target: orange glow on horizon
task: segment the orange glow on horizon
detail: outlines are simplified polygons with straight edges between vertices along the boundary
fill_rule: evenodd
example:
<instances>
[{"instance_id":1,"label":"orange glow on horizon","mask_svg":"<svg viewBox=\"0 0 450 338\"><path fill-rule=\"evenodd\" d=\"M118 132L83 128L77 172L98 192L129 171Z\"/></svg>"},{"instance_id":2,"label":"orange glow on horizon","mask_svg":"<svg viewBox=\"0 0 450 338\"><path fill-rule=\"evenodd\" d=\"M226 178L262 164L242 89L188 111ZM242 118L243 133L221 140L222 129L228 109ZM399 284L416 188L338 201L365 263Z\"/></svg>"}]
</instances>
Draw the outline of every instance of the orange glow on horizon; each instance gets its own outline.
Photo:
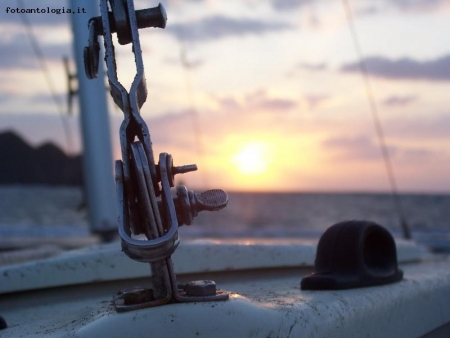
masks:
<instances>
[{"instance_id":1,"label":"orange glow on horizon","mask_svg":"<svg viewBox=\"0 0 450 338\"><path fill-rule=\"evenodd\" d=\"M276 132L269 133L248 135L242 134L230 135L220 143L216 143L210 151L206 167L210 177L214 177L216 182L220 183L221 188L236 191L277 191L297 189L301 188L306 182L295 180L295 177L303 177L306 172L317 171L316 156L303 148L312 149L315 140L306 138L301 142L293 142L291 138L282 137Z\"/></svg>"}]
</instances>

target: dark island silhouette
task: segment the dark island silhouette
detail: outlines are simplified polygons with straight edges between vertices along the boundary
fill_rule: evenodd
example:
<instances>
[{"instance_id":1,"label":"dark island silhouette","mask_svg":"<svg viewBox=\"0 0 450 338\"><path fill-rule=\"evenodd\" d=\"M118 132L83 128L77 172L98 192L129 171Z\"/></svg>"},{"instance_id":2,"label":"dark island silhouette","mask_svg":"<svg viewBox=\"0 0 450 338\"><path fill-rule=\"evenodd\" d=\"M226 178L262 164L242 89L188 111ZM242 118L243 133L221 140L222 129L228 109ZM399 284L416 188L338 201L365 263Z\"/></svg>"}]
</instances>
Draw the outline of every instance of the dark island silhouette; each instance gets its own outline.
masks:
<instances>
[{"instance_id":1,"label":"dark island silhouette","mask_svg":"<svg viewBox=\"0 0 450 338\"><path fill-rule=\"evenodd\" d=\"M0 184L4 185L9 184L25 184L81 186L83 181L82 174L82 159L81 155L73 156L66 155L62 150L52 143L48 142L36 147L31 146L13 131L7 131L0 134Z\"/></svg>"}]
</instances>

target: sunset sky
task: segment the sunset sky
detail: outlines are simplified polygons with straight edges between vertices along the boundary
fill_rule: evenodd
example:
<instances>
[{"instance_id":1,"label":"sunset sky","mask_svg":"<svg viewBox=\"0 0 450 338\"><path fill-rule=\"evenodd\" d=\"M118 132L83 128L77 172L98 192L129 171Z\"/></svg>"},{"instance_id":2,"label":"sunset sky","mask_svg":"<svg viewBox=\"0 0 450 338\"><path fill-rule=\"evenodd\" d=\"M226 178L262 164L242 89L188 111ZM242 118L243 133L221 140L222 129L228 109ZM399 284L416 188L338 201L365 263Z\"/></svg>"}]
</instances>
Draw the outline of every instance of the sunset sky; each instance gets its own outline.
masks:
<instances>
[{"instance_id":1,"label":"sunset sky","mask_svg":"<svg viewBox=\"0 0 450 338\"><path fill-rule=\"evenodd\" d=\"M231 190L288 191L389 191L389 186L365 89L343 2L339 0L169 0L161 1L168 13L167 29L140 29L149 98L140 111L148 124L156 152L170 152L177 164L198 163L199 171L182 178L189 187L213 187ZM446 0L349 0L370 78L371 85L399 186L401 192L450 192L450 2ZM16 0L2 0L0 10L0 131L13 129L35 146L50 140L72 154L82 151L76 100L74 115L65 116L74 141L70 148L66 141L60 117L18 14L6 13L6 7L18 8ZM66 54L72 58L70 66L74 69L69 15L27 14L42 49L66 115L66 81L62 59ZM119 78L128 88L134 76L133 55L128 47L117 48ZM114 158L120 158L118 130L123 115L108 97ZM68 2L60 0L22 0L26 8L46 7L55 8L68 7ZM138 9L157 6L158 1L134 0Z\"/></svg>"}]
</instances>

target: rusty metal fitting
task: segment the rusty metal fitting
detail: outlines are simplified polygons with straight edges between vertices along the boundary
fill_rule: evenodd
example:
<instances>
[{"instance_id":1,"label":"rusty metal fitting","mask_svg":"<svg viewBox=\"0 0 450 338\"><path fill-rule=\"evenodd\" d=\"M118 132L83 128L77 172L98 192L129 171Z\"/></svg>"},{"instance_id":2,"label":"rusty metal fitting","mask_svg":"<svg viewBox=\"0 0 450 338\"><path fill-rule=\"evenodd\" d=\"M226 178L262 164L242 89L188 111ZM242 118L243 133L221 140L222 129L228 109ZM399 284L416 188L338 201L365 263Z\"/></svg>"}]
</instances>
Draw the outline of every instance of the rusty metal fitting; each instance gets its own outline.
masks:
<instances>
[{"instance_id":1,"label":"rusty metal fitting","mask_svg":"<svg viewBox=\"0 0 450 338\"><path fill-rule=\"evenodd\" d=\"M196 296L215 296L216 294L216 285L214 281L208 280L197 280L199 281L194 281L188 282L185 286L185 291L187 296L195 297Z\"/></svg>"},{"instance_id":2,"label":"rusty metal fitting","mask_svg":"<svg viewBox=\"0 0 450 338\"><path fill-rule=\"evenodd\" d=\"M112 11L108 13L110 20L110 33L117 33L119 44L124 45L128 44L132 42L132 36L130 26L130 20L125 3L121 0L109 0ZM166 11L162 4L160 4L156 7L138 10L135 11L136 26L138 29L154 27L155 28L160 28L164 29L166 27L167 17ZM91 18L90 22L94 21L95 25L95 35L103 35L103 25L101 16Z\"/></svg>"},{"instance_id":3,"label":"rusty metal fitting","mask_svg":"<svg viewBox=\"0 0 450 338\"><path fill-rule=\"evenodd\" d=\"M174 203L176 207L177 217L180 225L186 224L187 225L191 225L193 220L198 214L201 211L207 210L208 211L216 211L225 207L228 202L228 195L223 190L217 189L208 190L201 193L196 193L191 190L189 190L183 185L178 185L176 191L177 195L174 199Z\"/></svg>"},{"instance_id":4,"label":"rusty metal fitting","mask_svg":"<svg viewBox=\"0 0 450 338\"><path fill-rule=\"evenodd\" d=\"M88 79L93 79L97 78L98 74L99 64L99 58L100 46L98 42L97 35L97 20L89 20L89 31L88 46L85 47L83 53L85 72Z\"/></svg>"},{"instance_id":5,"label":"rusty metal fitting","mask_svg":"<svg viewBox=\"0 0 450 338\"><path fill-rule=\"evenodd\" d=\"M165 172L167 173L170 187L174 187L175 183L175 175L182 174L194 171L198 169L196 164L192 164L180 166L174 166L173 161L173 156L167 153L161 153L160 155L159 162L156 166L158 174L160 170L159 168L162 166L165 168ZM159 173L157 176L158 181L161 181L161 176Z\"/></svg>"}]
</instances>

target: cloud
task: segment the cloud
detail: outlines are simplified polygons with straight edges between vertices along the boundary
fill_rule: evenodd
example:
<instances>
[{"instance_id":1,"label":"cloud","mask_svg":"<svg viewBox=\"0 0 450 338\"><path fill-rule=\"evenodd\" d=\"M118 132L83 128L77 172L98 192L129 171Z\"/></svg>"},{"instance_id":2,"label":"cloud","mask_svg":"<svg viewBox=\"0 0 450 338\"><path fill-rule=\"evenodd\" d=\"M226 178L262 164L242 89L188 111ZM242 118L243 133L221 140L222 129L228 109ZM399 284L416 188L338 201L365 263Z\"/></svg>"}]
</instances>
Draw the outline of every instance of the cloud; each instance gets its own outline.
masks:
<instances>
[{"instance_id":1,"label":"cloud","mask_svg":"<svg viewBox=\"0 0 450 338\"><path fill-rule=\"evenodd\" d=\"M205 141L203 146L207 147L221 139L227 138L230 134L241 135L260 133L274 132L281 129L285 132L290 128L295 129L294 133L298 132L299 128L292 125L287 126L283 121L290 116L289 112L297 107L298 103L287 98L275 97L269 97L263 89L241 97L227 96L222 97L210 96L218 105L213 109L202 109L195 111L184 109L164 112L162 116L151 120L151 126L152 138L156 144L162 144L170 149L174 147L181 148L187 143L196 148L194 134L198 134ZM198 127L201 132L195 132ZM174 139L173 135L178 135Z\"/></svg>"},{"instance_id":2,"label":"cloud","mask_svg":"<svg viewBox=\"0 0 450 338\"><path fill-rule=\"evenodd\" d=\"M312 109L313 109L320 105L324 102L330 98L330 96L328 95L306 95L305 98L309 108Z\"/></svg>"},{"instance_id":3,"label":"cloud","mask_svg":"<svg viewBox=\"0 0 450 338\"><path fill-rule=\"evenodd\" d=\"M299 8L313 3L315 1L313 0L272 0L271 2L274 9L281 10L290 10Z\"/></svg>"},{"instance_id":4,"label":"cloud","mask_svg":"<svg viewBox=\"0 0 450 338\"><path fill-rule=\"evenodd\" d=\"M241 107L239 103L235 98L230 97L226 97L224 98L216 98L216 100L222 110L227 111L235 111L239 109L240 111Z\"/></svg>"},{"instance_id":5,"label":"cloud","mask_svg":"<svg viewBox=\"0 0 450 338\"><path fill-rule=\"evenodd\" d=\"M416 96L408 95L410 96L398 96L394 95L389 97L382 101L382 104L386 106L392 106L390 107L399 106L405 106L410 104L415 101L417 101L418 97Z\"/></svg>"},{"instance_id":6,"label":"cloud","mask_svg":"<svg viewBox=\"0 0 450 338\"><path fill-rule=\"evenodd\" d=\"M329 138L322 142L322 146L328 150L334 151L338 153L337 157L344 160L379 160L381 157L380 149L371 139L366 136L360 135L351 137L341 136ZM393 149L390 149L391 153Z\"/></svg>"},{"instance_id":7,"label":"cloud","mask_svg":"<svg viewBox=\"0 0 450 338\"><path fill-rule=\"evenodd\" d=\"M427 165L431 163L448 163L450 153L445 146L450 139L450 114L446 113L439 114L441 115L429 114L420 117L406 116L385 120L383 124L385 135L388 136L387 141L389 152L395 164L402 165L413 163L419 165ZM348 134L338 134L322 141L321 146L323 150L330 153L332 159L338 161L382 161L381 151L373 130L367 130L366 134L360 133L353 133L356 129L352 126L348 126ZM324 130L333 133L333 130L339 130L335 127L328 125Z\"/></svg>"},{"instance_id":8,"label":"cloud","mask_svg":"<svg viewBox=\"0 0 450 338\"><path fill-rule=\"evenodd\" d=\"M275 112L285 112L293 108L297 105L296 102L288 99L275 98L273 99L267 99L259 101L254 107L255 108L259 108L266 111Z\"/></svg>"},{"instance_id":9,"label":"cloud","mask_svg":"<svg viewBox=\"0 0 450 338\"><path fill-rule=\"evenodd\" d=\"M205 61L201 59L197 59L191 60L181 59L177 58L169 57L164 59L164 63L171 65L180 65L184 67L186 69L197 69L205 65Z\"/></svg>"},{"instance_id":10,"label":"cloud","mask_svg":"<svg viewBox=\"0 0 450 338\"><path fill-rule=\"evenodd\" d=\"M18 109L23 109L23 107L32 107L33 110L50 112L53 111L59 112L59 108L63 110L63 112L67 112L67 93L56 93L54 98L51 94L42 93L40 94L20 95L17 93L5 91L7 92L0 94L0 102L3 106L3 110L9 110L4 107L14 107L20 104L20 108ZM46 86L44 90L48 91Z\"/></svg>"},{"instance_id":11,"label":"cloud","mask_svg":"<svg viewBox=\"0 0 450 338\"><path fill-rule=\"evenodd\" d=\"M277 22L266 22L266 21L244 18L239 19L227 17L220 15L208 17L197 21L170 25L166 30L180 40L189 41L208 41L233 36L240 36L248 34L256 35L260 35L271 32L276 32L286 30L291 28L291 26L285 23Z\"/></svg>"},{"instance_id":12,"label":"cloud","mask_svg":"<svg viewBox=\"0 0 450 338\"><path fill-rule=\"evenodd\" d=\"M178 111L167 111L162 116L151 118L152 117L143 116L149 127L152 140L158 147L171 149L175 147L179 148L188 147L193 147L195 138L193 136L193 120L198 112L188 109L181 109Z\"/></svg>"},{"instance_id":13,"label":"cloud","mask_svg":"<svg viewBox=\"0 0 450 338\"><path fill-rule=\"evenodd\" d=\"M225 111L240 112L248 114L249 113L258 113L262 112L275 113L283 113L295 108L299 104L295 101L287 98L273 97L268 96L265 90L259 90L245 95L243 99L239 100L233 97L214 98L219 105L221 111Z\"/></svg>"},{"instance_id":14,"label":"cloud","mask_svg":"<svg viewBox=\"0 0 450 338\"><path fill-rule=\"evenodd\" d=\"M3 105L9 102L12 102L17 99L18 96L17 93L10 92L6 90L4 90L0 92L0 104Z\"/></svg>"},{"instance_id":15,"label":"cloud","mask_svg":"<svg viewBox=\"0 0 450 338\"><path fill-rule=\"evenodd\" d=\"M302 71L311 72L321 72L327 70L328 66L325 62L319 62L315 63L307 62L300 62L286 72L286 77L291 78L297 76L296 74L297 74Z\"/></svg>"},{"instance_id":16,"label":"cloud","mask_svg":"<svg viewBox=\"0 0 450 338\"><path fill-rule=\"evenodd\" d=\"M377 14L380 12L380 8L376 6L372 5L370 5L368 6L362 7L356 10L356 14L359 16L369 16Z\"/></svg>"},{"instance_id":17,"label":"cloud","mask_svg":"<svg viewBox=\"0 0 450 338\"><path fill-rule=\"evenodd\" d=\"M411 158L421 156L424 158L432 153L438 156L437 148L430 147L429 144L439 145L441 149L450 140L450 114L444 113L438 115L430 113L419 118L411 116L404 116L383 120L384 133L387 137L390 154L398 158L405 157ZM339 135L328 138L320 144L323 147L334 152L338 159L381 159L381 154L379 145L372 128L367 129L363 135L359 130L359 134L351 133L355 130L355 126L349 126L348 135ZM328 125L323 129L331 133L336 130L336 126ZM423 142L424 146L423 149L416 145ZM412 145L409 147L399 146L397 145ZM343 128L346 126L340 125L338 128ZM393 143L399 144L394 146Z\"/></svg>"},{"instance_id":18,"label":"cloud","mask_svg":"<svg viewBox=\"0 0 450 338\"><path fill-rule=\"evenodd\" d=\"M384 0L385 5L393 7L403 11L420 10L435 10L449 4L447 0ZM285 11L293 10L320 2L320 0L269 0L274 10ZM382 5L382 1L376 0L359 1L364 7L357 11L360 14L373 14L379 12L380 8L375 6ZM323 0L321 1L331 3L331 0ZM358 3L359 2L355 2L357 7Z\"/></svg>"},{"instance_id":19,"label":"cloud","mask_svg":"<svg viewBox=\"0 0 450 338\"><path fill-rule=\"evenodd\" d=\"M299 69L310 71L322 71L326 69L327 69L327 65L325 62L317 63L309 63L303 62L298 65Z\"/></svg>"},{"instance_id":20,"label":"cloud","mask_svg":"<svg viewBox=\"0 0 450 338\"><path fill-rule=\"evenodd\" d=\"M184 68L189 69L196 69L204 65L205 63L205 61L200 59L195 59L197 60L182 60L182 64Z\"/></svg>"},{"instance_id":21,"label":"cloud","mask_svg":"<svg viewBox=\"0 0 450 338\"><path fill-rule=\"evenodd\" d=\"M398 8L403 10L420 9L435 9L440 7L443 5L448 5L448 0L389 0L389 3L394 6Z\"/></svg>"},{"instance_id":22,"label":"cloud","mask_svg":"<svg viewBox=\"0 0 450 338\"><path fill-rule=\"evenodd\" d=\"M447 0L386 0L382 1L369 0L365 1L360 1L360 6L358 9L357 5L355 12L359 15L365 16L377 14L388 11L393 8L402 12L411 12L413 13L427 11L435 11L441 9L441 8L450 4Z\"/></svg>"},{"instance_id":23,"label":"cloud","mask_svg":"<svg viewBox=\"0 0 450 338\"><path fill-rule=\"evenodd\" d=\"M247 95L246 94L245 100L246 110L255 111L264 111L280 113L278 112L284 112L293 108L298 104L294 101L289 99L281 98L274 98L268 97L265 90L259 90L255 92Z\"/></svg>"},{"instance_id":24,"label":"cloud","mask_svg":"<svg viewBox=\"0 0 450 338\"><path fill-rule=\"evenodd\" d=\"M0 42L0 69L22 68L31 69L39 68L38 60L37 60L28 37L24 34L17 34L10 39ZM71 47L68 41L67 43L55 44L46 44L44 48L40 47L47 60L62 62L62 57L65 55L71 55Z\"/></svg>"},{"instance_id":25,"label":"cloud","mask_svg":"<svg viewBox=\"0 0 450 338\"><path fill-rule=\"evenodd\" d=\"M408 80L448 81L450 80L450 54L436 59L422 62L414 60L410 58L404 58L396 60L391 60L384 57L369 57L364 60L370 75L389 79ZM344 64L341 68L341 72L360 72L360 63L358 62Z\"/></svg>"},{"instance_id":26,"label":"cloud","mask_svg":"<svg viewBox=\"0 0 450 338\"><path fill-rule=\"evenodd\" d=\"M322 146L328 151L332 151L335 155L334 159L344 161L381 161L382 159L380 148L376 142L368 137L363 135L358 135L354 136L339 136L330 138L322 142ZM442 157L442 154L424 147L408 146L389 146L389 153L396 163L420 163L423 161L428 161Z\"/></svg>"},{"instance_id":27,"label":"cloud","mask_svg":"<svg viewBox=\"0 0 450 338\"><path fill-rule=\"evenodd\" d=\"M400 160L406 161L409 162L415 162L433 159L434 158L438 155L437 153L428 149L422 148L406 148L399 154Z\"/></svg>"},{"instance_id":28,"label":"cloud","mask_svg":"<svg viewBox=\"0 0 450 338\"><path fill-rule=\"evenodd\" d=\"M438 114L436 113L429 116L420 118L420 119L411 117L407 118L404 117L390 120L384 123L386 135L393 135L398 138L403 138L415 140L421 139L428 140L450 140L450 115L447 111L447 113Z\"/></svg>"}]
</instances>

